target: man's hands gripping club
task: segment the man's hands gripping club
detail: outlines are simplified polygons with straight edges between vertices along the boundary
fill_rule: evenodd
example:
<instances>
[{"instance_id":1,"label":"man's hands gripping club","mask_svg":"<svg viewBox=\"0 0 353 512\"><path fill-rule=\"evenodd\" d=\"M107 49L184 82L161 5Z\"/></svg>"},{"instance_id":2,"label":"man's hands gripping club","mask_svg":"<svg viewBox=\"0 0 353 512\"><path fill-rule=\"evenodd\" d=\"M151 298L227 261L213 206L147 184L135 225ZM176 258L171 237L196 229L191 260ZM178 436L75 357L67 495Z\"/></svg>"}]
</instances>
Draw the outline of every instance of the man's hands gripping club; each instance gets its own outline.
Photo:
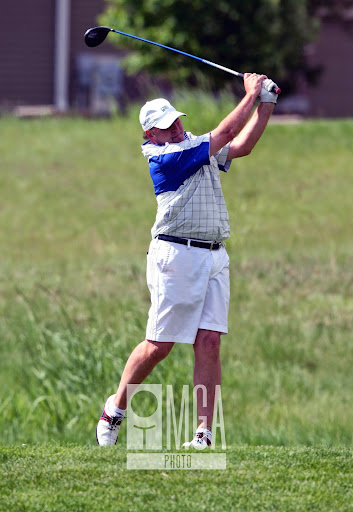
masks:
<instances>
[{"instance_id":1,"label":"man's hands gripping club","mask_svg":"<svg viewBox=\"0 0 353 512\"><path fill-rule=\"evenodd\" d=\"M233 140L243 129L248 121L257 98L260 96L260 103L276 103L277 99L277 94L268 90L276 84L265 75L259 75L255 73L244 73L244 85L246 94L242 100L232 112L225 118L221 122L211 133L210 142L210 155L213 155L229 142Z\"/></svg>"},{"instance_id":2,"label":"man's hands gripping club","mask_svg":"<svg viewBox=\"0 0 353 512\"><path fill-rule=\"evenodd\" d=\"M273 90L279 91L280 93L280 90L277 84L267 77L265 80L263 80L261 89L260 94L260 102L265 103L272 103L276 104L277 102L278 94L274 93Z\"/></svg>"},{"instance_id":3,"label":"man's hands gripping club","mask_svg":"<svg viewBox=\"0 0 353 512\"><path fill-rule=\"evenodd\" d=\"M270 79L265 75L258 75L254 73L244 73L244 84L245 90L247 94L251 93L253 90L257 88L259 97L260 97L260 102L265 103L277 103L278 94L280 90L278 86L274 81ZM278 93L273 92L275 89Z\"/></svg>"}]
</instances>

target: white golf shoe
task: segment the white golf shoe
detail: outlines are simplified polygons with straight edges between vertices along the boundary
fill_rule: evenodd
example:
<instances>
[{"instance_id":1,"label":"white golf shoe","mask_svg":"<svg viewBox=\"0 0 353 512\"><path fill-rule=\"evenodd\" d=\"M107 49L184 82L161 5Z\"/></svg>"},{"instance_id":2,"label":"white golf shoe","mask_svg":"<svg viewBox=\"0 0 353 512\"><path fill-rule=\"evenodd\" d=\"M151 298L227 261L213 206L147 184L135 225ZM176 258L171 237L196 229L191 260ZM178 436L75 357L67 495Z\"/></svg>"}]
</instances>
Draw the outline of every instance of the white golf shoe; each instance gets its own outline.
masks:
<instances>
[{"instance_id":1,"label":"white golf shoe","mask_svg":"<svg viewBox=\"0 0 353 512\"><path fill-rule=\"evenodd\" d=\"M118 435L121 424L124 417L120 415L111 417L107 414L104 407L101 417L98 422L96 429L96 439L98 444L102 446L115 445L117 442Z\"/></svg>"},{"instance_id":2,"label":"white golf shoe","mask_svg":"<svg viewBox=\"0 0 353 512\"><path fill-rule=\"evenodd\" d=\"M183 444L183 447L188 448L190 447L202 450L211 445L212 435L211 431L207 429L203 428L198 428L195 433L195 435L192 441L191 442L187 442Z\"/></svg>"}]
</instances>

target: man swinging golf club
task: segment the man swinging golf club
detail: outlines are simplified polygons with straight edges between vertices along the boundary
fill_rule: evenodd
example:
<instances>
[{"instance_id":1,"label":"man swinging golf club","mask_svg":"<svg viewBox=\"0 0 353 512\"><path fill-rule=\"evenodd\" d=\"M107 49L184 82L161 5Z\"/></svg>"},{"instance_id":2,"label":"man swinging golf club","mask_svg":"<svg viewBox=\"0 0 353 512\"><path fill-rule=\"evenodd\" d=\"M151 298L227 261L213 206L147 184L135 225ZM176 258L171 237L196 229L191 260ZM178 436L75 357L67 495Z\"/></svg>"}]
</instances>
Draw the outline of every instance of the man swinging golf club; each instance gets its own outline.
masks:
<instances>
[{"instance_id":1,"label":"man swinging golf club","mask_svg":"<svg viewBox=\"0 0 353 512\"><path fill-rule=\"evenodd\" d=\"M165 99L159 98L146 103L140 110L140 121L147 140L142 146L143 155L147 158L157 200L158 208L147 259L147 281L151 296L151 302L145 340L135 347L126 363L117 392L108 398L96 429L97 442L101 445L111 445L117 442L118 432L127 408L127 385L142 383L156 365L168 355L175 343L186 343L194 346L194 386L202 385L206 392L207 402L203 404L203 394L197 395L199 424L193 440L183 445L187 447L203 448L211 444L211 433L216 387L221 384L220 344L222 334L228 333L229 285L229 259L223 243L230 235L228 214L221 188L220 171L228 171L232 159L249 155L264 132L277 100L276 84L264 75L245 73L244 78L245 96L233 111L211 132L197 137L185 131L180 117L187 114L178 111ZM256 109L251 113L259 95L260 101Z\"/></svg>"}]
</instances>

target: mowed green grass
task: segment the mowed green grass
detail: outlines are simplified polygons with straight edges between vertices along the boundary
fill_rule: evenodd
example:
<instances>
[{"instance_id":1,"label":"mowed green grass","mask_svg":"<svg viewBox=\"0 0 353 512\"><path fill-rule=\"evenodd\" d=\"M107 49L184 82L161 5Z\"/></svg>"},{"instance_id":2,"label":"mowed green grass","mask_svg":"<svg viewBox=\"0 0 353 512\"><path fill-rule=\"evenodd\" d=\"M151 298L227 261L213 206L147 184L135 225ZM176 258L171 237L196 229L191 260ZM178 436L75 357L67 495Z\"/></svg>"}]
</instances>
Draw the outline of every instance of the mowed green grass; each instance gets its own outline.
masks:
<instances>
[{"instance_id":1,"label":"mowed green grass","mask_svg":"<svg viewBox=\"0 0 353 512\"><path fill-rule=\"evenodd\" d=\"M353 493L352 488L352 450L338 448L240 447L227 448L227 469L223 471L152 470L146 471L126 470L126 450L120 447L117 453L115 446L102 449L86 446L50 444L34 446L3 447L0 454L0 509L30 512L86 512L126 510L134 512L146 511L176 511L183 510L195 512L199 510L240 511L327 512L331 511L348 512L352 510Z\"/></svg>"},{"instance_id":2,"label":"mowed green grass","mask_svg":"<svg viewBox=\"0 0 353 512\"><path fill-rule=\"evenodd\" d=\"M109 120L57 119L27 120L0 118L0 176L1 198L0 233L0 439L3 444L58 442L93 444L95 425L106 396L116 389L125 361L133 347L144 338L150 296L145 283L145 258L157 206L146 162L140 152L141 135L136 108L129 117ZM271 124L252 155L233 162L230 172L221 178L231 220L232 234L227 246L231 261L230 334L222 340L223 381L222 394L228 445L327 446L352 446L353 275L352 198L353 183L353 121L310 121L294 125ZM175 346L171 355L157 367L146 382L173 384L176 396L184 384L192 385L193 354L190 346ZM199 134L212 129L230 105L198 107L187 98L180 97L177 106L190 114L185 120L185 127ZM124 446L126 433L122 428L120 445Z\"/></svg>"}]
</instances>

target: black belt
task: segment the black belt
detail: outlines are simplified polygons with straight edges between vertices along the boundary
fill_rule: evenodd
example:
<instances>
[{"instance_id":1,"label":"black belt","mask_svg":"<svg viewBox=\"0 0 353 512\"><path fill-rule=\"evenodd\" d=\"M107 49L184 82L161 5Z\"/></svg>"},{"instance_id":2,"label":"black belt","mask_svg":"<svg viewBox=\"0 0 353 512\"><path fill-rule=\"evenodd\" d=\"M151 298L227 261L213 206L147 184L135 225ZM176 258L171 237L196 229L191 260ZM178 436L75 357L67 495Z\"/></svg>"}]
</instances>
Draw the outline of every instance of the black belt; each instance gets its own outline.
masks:
<instances>
[{"instance_id":1,"label":"black belt","mask_svg":"<svg viewBox=\"0 0 353 512\"><path fill-rule=\"evenodd\" d=\"M161 234L156 236L156 238L161 240L184 245L189 245L195 247L208 249L213 250L218 250L224 245L220 242L215 241L213 242L206 242L194 240L191 240L183 238Z\"/></svg>"}]
</instances>

